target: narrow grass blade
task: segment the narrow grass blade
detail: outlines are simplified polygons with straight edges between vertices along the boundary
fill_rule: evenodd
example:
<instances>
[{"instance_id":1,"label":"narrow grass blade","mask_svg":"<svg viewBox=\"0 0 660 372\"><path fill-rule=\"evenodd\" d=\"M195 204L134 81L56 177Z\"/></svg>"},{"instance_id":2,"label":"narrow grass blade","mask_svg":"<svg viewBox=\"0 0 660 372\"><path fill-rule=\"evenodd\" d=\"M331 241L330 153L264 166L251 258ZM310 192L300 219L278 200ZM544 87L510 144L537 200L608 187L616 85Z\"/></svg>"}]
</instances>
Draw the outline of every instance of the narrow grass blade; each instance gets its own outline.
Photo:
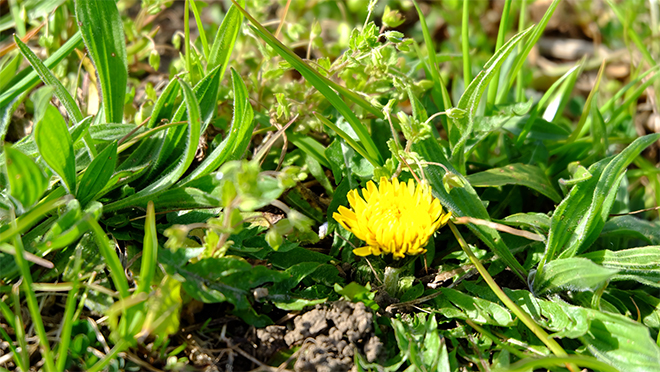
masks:
<instances>
[{"instance_id":1,"label":"narrow grass blade","mask_svg":"<svg viewBox=\"0 0 660 372\"><path fill-rule=\"evenodd\" d=\"M369 157L369 161L379 166L383 164L383 159L366 128L358 119L349 107L315 70L309 66L299 57L284 45L276 38L271 34L242 8L235 3L234 4L254 26L254 31L283 58L288 62L305 77L305 79L324 95L346 120L357 134Z\"/></svg>"},{"instance_id":2,"label":"narrow grass blade","mask_svg":"<svg viewBox=\"0 0 660 372\"><path fill-rule=\"evenodd\" d=\"M127 298L130 296L128 283L121 263L106 234L97 222L92 218L87 217L87 221L93 234L100 253L103 257L107 266L114 284L121 298Z\"/></svg>"},{"instance_id":3,"label":"narrow grass blade","mask_svg":"<svg viewBox=\"0 0 660 372\"><path fill-rule=\"evenodd\" d=\"M599 87L605 68L605 61L603 61L599 70L594 87L590 92L584 105L583 111L581 115L580 119L576 127L570 137L568 138L567 143L571 143L578 139L581 133L586 122L592 107L591 103L599 89Z\"/></svg>"},{"instance_id":4,"label":"narrow grass blade","mask_svg":"<svg viewBox=\"0 0 660 372\"><path fill-rule=\"evenodd\" d=\"M641 38L636 32L632 26L628 23L621 9L611 0L606 0L606 1L618 19L627 31L630 38L637 47L641 53L645 61L651 66L657 66L657 64L654 60L646 45Z\"/></svg>"},{"instance_id":5,"label":"narrow grass blade","mask_svg":"<svg viewBox=\"0 0 660 372\"><path fill-rule=\"evenodd\" d=\"M65 122L58 110L54 106L49 106L46 111L41 121L36 124L34 131L34 138L40 154L44 160L55 174L59 176L68 192L72 194L76 193L76 182L75 155L73 149L73 144Z\"/></svg>"},{"instance_id":6,"label":"narrow grass blade","mask_svg":"<svg viewBox=\"0 0 660 372\"><path fill-rule=\"evenodd\" d=\"M36 71L34 71L32 67L28 67L20 72L8 83L4 92L0 93L0 107L4 107L21 94L27 91L39 81L39 76ZM46 68L50 69L54 67L65 58L82 43L82 36L80 32L77 32L63 45L59 48L47 59L43 63Z\"/></svg>"},{"instance_id":7,"label":"narrow grass blade","mask_svg":"<svg viewBox=\"0 0 660 372\"><path fill-rule=\"evenodd\" d=\"M57 365L57 371L64 371L70 344L73 325L76 320L74 317L75 306L78 293L80 286L80 278L82 262L81 253L81 249L77 247L75 254L72 288L68 293L62 323L57 352L58 350Z\"/></svg>"},{"instance_id":8,"label":"narrow grass blade","mask_svg":"<svg viewBox=\"0 0 660 372\"><path fill-rule=\"evenodd\" d=\"M291 133L287 135L288 140L304 152L318 161L319 163L327 168L332 168L325 154L326 148L320 143L313 138L308 136L301 135L296 133Z\"/></svg>"},{"instance_id":9,"label":"narrow grass blade","mask_svg":"<svg viewBox=\"0 0 660 372\"><path fill-rule=\"evenodd\" d=\"M369 153L356 141L349 135L337 126L337 125L321 115L317 113L313 113L322 123L330 128L334 131L343 139L357 152L371 163L375 167L379 166L378 165L375 160L371 158Z\"/></svg>"},{"instance_id":10,"label":"narrow grass blade","mask_svg":"<svg viewBox=\"0 0 660 372\"><path fill-rule=\"evenodd\" d=\"M504 43L505 35L508 29L509 16L512 0L505 0L497 36L495 49L496 51L500 49ZM500 78L500 71L498 70L495 75L489 86L488 90L487 101L487 105L491 105L495 104L496 95L498 91L499 82Z\"/></svg>"},{"instance_id":11,"label":"narrow grass blade","mask_svg":"<svg viewBox=\"0 0 660 372\"><path fill-rule=\"evenodd\" d=\"M5 160L9 190L9 196L19 203L21 212L27 210L41 197L48 186L47 180L39 166L32 161L28 156L17 150L5 145L4 148Z\"/></svg>"},{"instance_id":12,"label":"narrow grass blade","mask_svg":"<svg viewBox=\"0 0 660 372\"><path fill-rule=\"evenodd\" d=\"M580 69L580 65L576 65L568 71L560 78L551 85L551 86L544 94L530 114L530 118L526 121L522 131L520 133L517 138L516 145L517 147L521 146L529 133L531 129L534 122L538 116L541 109L545 107L546 103L550 100L556 90L566 79L571 78L575 74L579 74Z\"/></svg>"},{"instance_id":13,"label":"narrow grass blade","mask_svg":"<svg viewBox=\"0 0 660 372\"><path fill-rule=\"evenodd\" d=\"M76 0L75 7L77 20L86 45L97 71L101 91L106 122L119 123L123 122L123 109L128 77L128 72L125 39L123 28L123 24L116 5L114 1Z\"/></svg>"},{"instance_id":14,"label":"narrow grass blade","mask_svg":"<svg viewBox=\"0 0 660 372\"><path fill-rule=\"evenodd\" d=\"M560 0L553 0L542 18L534 28L533 32L530 34L530 38L525 42L523 51L517 56L513 67L510 71L510 75L508 83L505 89L500 90L496 102L499 103L503 102L506 95L512 86L527 57L536 43L543 33L549 21L560 2Z\"/></svg>"},{"instance_id":15,"label":"narrow grass blade","mask_svg":"<svg viewBox=\"0 0 660 372\"><path fill-rule=\"evenodd\" d=\"M472 80L471 69L471 64L469 52L469 0L463 0L462 18L461 31L461 47L463 63L463 71L464 83L466 87Z\"/></svg>"},{"instance_id":16,"label":"narrow grass blade","mask_svg":"<svg viewBox=\"0 0 660 372\"><path fill-rule=\"evenodd\" d=\"M22 278L22 284L32 321L33 326L34 326L40 342L42 350L42 355L45 361L45 369L51 371L55 371L54 357L53 356L40 312L40 308L32 287L32 276L29 263L25 260L24 255L25 251L21 237L16 235L13 240L13 245L16 252L14 256L16 263L20 270ZM19 228L14 217L11 225L14 228Z\"/></svg>"},{"instance_id":17,"label":"narrow grass blade","mask_svg":"<svg viewBox=\"0 0 660 372\"><path fill-rule=\"evenodd\" d=\"M428 57L428 64L425 58L424 63L429 73L434 84L432 90L432 96L436 104L441 111L452 107L451 101L445 85L438 72L438 63L436 59L436 54L433 41L432 39L424 16L416 1L412 0L419 17ZM418 57L421 61L422 55L418 49Z\"/></svg>"},{"instance_id":18,"label":"narrow grass blade","mask_svg":"<svg viewBox=\"0 0 660 372\"><path fill-rule=\"evenodd\" d=\"M463 113L452 118L454 130L450 131L449 136L449 140L452 150L452 159L460 160L464 159L463 155L465 144L472 131L474 124L474 120L480 100L487 86L494 76L495 72L500 68L502 64L518 43L529 33L532 28L528 29L514 36L499 50L495 53L480 72L468 86L462 95L457 105L457 109L462 111ZM464 161L455 162L462 174L465 174Z\"/></svg>"},{"instance_id":19,"label":"narrow grass blade","mask_svg":"<svg viewBox=\"0 0 660 372\"><path fill-rule=\"evenodd\" d=\"M77 198L83 208L91 201L95 198L96 194L102 190L111 178L115 169L117 157L117 142L115 141L101 152L98 157L93 160L87 168L81 179L78 189Z\"/></svg>"},{"instance_id":20,"label":"narrow grass blade","mask_svg":"<svg viewBox=\"0 0 660 372\"><path fill-rule=\"evenodd\" d=\"M190 7L193 13L197 27L201 44L202 44L202 49L205 55L208 59L209 53L209 47L208 43L199 11L195 2L195 1L190 2Z\"/></svg>"}]
</instances>

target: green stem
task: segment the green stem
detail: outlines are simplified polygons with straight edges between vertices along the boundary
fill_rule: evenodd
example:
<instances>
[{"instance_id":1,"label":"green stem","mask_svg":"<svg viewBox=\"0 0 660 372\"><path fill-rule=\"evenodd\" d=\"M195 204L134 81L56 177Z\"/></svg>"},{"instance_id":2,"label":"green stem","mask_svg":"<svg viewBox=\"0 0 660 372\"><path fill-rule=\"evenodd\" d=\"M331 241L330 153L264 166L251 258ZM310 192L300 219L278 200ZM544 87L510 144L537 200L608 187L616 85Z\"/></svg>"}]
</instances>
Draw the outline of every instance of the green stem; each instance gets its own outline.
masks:
<instances>
[{"instance_id":1,"label":"green stem","mask_svg":"<svg viewBox=\"0 0 660 372\"><path fill-rule=\"evenodd\" d=\"M129 345L128 341L122 340L116 344L112 350L93 366L87 372L97 372L103 370L118 354L126 349Z\"/></svg>"},{"instance_id":2,"label":"green stem","mask_svg":"<svg viewBox=\"0 0 660 372\"><path fill-rule=\"evenodd\" d=\"M464 72L463 70L464 78L464 86L467 87L472 79L471 76L471 67L469 52L469 40L468 36L469 16L468 7L469 1L465 0L463 2L462 27L461 31L462 39L462 46L463 62Z\"/></svg>"},{"instance_id":3,"label":"green stem","mask_svg":"<svg viewBox=\"0 0 660 372\"><path fill-rule=\"evenodd\" d=\"M57 364L57 371L64 371L67 358L68 350L70 343L73 323L76 319L73 315L74 313L78 291L80 286L80 274L82 261L81 256L81 250L77 248L75 258L74 265L72 289L69 291L65 307L65 312L63 318L62 329L60 335L60 342L58 347Z\"/></svg>"},{"instance_id":4,"label":"green stem","mask_svg":"<svg viewBox=\"0 0 660 372\"><path fill-rule=\"evenodd\" d=\"M447 223L464 251L490 288L503 303L550 349L553 354L559 357L567 357L568 355L558 343L553 339L525 312L514 302L509 298L494 280L472 251L452 221ZM576 371L575 366L568 365L569 370Z\"/></svg>"},{"instance_id":5,"label":"green stem","mask_svg":"<svg viewBox=\"0 0 660 372\"><path fill-rule=\"evenodd\" d=\"M192 75L191 52L190 45L190 36L189 19L189 15L190 9L189 0L185 0L184 7L184 40L185 46L184 44L185 55L186 69L190 75ZM190 77L190 81L193 82L192 76Z\"/></svg>"},{"instance_id":6,"label":"green stem","mask_svg":"<svg viewBox=\"0 0 660 372\"><path fill-rule=\"evenodd\" d=\"M504 45L505 35L508 28L509 16L512 0L506 0L504 6L497 37L495 51L496 52ZM487 102L489 104L495 104L495 101L498 89L498 86L500 78L500 69L498 69L495 74L489 85L488 89Z\"/></svg>"},{"instance_id":7,"label":"green stem","mask_svg":"<svg viewBox=\"0 0 660 372\"><path fill-rule=\"evenodd\" d=\"M20 235L16 234L13 240L16 253L14 257L17 265L19 267L22 277L23 285L30 314L41 345L43 349L43 356L45 363L45 371L56 371L53 355L48 340L39 309L39 305L37 301L36 296L32 288L32 279L29 264L24 257L24 250L22 241ZM15 217L12 220L13 229L18 229Z\"/></svg>"},{"instance_id":8,"label":"green stem","mask_svg":"<svg viewBox=\"0 0 660 372\"><path fill-rule=\"evenodd\" d=\"M521 102L524 100L524 96L523 73L521 68L517 73L516 82L516 102ZM526 17L526 8L527 0L521 0L521 6L519 18L519 26L518 31L520 32L525 29ZM519 43L518 48L518 54L522 53L523 49L523 45Z\"/></svg>"}]
</instances>

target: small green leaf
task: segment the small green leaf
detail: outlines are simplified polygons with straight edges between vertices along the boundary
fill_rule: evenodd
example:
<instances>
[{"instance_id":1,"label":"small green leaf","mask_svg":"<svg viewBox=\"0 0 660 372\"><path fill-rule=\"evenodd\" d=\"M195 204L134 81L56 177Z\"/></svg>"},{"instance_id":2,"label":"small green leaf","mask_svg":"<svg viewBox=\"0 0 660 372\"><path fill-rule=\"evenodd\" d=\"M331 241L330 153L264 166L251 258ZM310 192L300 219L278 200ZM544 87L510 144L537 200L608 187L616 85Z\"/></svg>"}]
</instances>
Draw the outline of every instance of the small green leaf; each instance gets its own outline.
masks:
<instances>
[{"instance_id":1,"label":"small green leaf","mask_svg":"<svg viewBox=\"0 0 660 372\"><path fill-rule=\"evenodd\" d=\"M5 145L4 147L6 170L7 168L7 177L9 185L9 196L19 203L19 210L23 211L27 210L42 196L48 185L47 180L42 171L28 156L17 150Z\"/></svg>"},{"instance_id":2,"label":"small green leaf","mask_svg":"<svg viewBox=\"0 0 660 372\"><path fill-rule=\"evenodd\" d=\"M79 27L91 58L96 68L100 86L106 122L121 123L123 119L124 98L126 93L128 74L127 57L123 24L115 1L75 0L75 9Z\"/></svg>"},{"instance_id":3,"label":"small green leaf","mask_svg":"<svg viewBox=\"0 0 660 372\"><path fill-rule=\"evenodd\" d=\"M83 175L78 188L77 197L83 207L84 208L90 201L94 200L95 196L105 187L112 176L114 172L117 158L117 141L106 147L90 164Z\"/></svg>"},{"instance_id":4,"label":"small green leaf","mask_svg":"<svg viewBox=\"0 0 660 372\"><path fill-rule=\"evenodd\" d=\"M584 258L568 258L555 260L545 265L544 270L536 275L533 281L533 285L535 290L538 295L542 295L566 290L577 291L591 291L596 290L618 273L618 270L606 268L598 265L592 261Z\"/></svg>"},{"instance_id":5,"label":"small green leaf","mask_svg":"<svg viewBox=\"0 0 660 372\"><path fill-rule=\"evenodd\" d=\"M76 191L75 155L73 149L72 140L64 120L58 110L54 106L49 106L44 115L41 121L36 124L34 132L34 138L40 154L52 171L59 176L68 192L72 194Z\"/></svg>"}]
</instances>

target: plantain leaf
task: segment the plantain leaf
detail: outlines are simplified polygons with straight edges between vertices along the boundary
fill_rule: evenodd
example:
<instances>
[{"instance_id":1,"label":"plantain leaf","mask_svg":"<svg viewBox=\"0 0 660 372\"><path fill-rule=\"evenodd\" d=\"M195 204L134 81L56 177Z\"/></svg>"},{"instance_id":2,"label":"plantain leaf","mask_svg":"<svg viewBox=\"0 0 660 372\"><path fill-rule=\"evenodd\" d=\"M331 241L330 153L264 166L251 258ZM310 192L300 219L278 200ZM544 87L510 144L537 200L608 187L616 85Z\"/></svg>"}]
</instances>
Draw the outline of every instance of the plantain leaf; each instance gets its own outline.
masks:
<instances>
[{"instance_id":1,"label":"plantain leaf","mask_svg":"<svg viewBox=\"0 0 660 372\"><path fill-rule=\"evenodd\" d=\"M473 187L494 187L506 185L520 185L528 187L546 196L557 203L561 201L561 197L553 186L545 173L538 167L531 165L516 163L500 168L492 168L486 171L468 175L466 178Z\"/></svg>"},{"instance_id":2,"label":"plantain leaf","mask_svg":"<svg viewBox=\"0 0 660 372\"><path fill-rule=\"evenodd\" d=\"M4 149L7 179L9 186L9 196L19 204L19 211L22 212L27 210L42 196L48 185L47 180L39 166L32 161L28 156L17 150L5 145Z\"/></svg>"},{"instance_id":3,"label":"plantain leaf","mask_svg":"<svg viewBox=\"0 0 660 372\"><path fill-rule=\"evenodd\" d=\"M0 107L4 107L21 94L31 89L39 80L39 76L31 66L24 69L15 76L6 86L4 92L0 93ZM82 36L80 32L77 32L63 45L59 48L47 59L43 63L46 68L50 69L54 67L72 52L76 48L82 43Z\"/></svg>"},{"instance_id":4,"label":"plantain leaf","mask_svg":"<svg viewBox=\"0 0 660 372\"><path fill-rule=\"evenodd\" d=\"M164 190L175 184L188 168L194 159L197 148L199 144L200 116L199 104L191 87L185 81L178 79L183 91L188 113L188 124L186 134L186 149L173 165L171 169L148 186L137 193L127 198L108 204L105 208L106 212L122 209L134 205L144 206L149 199L154 198L154 194L159 191Z\"/></svg>"},{"instance_id":5,"label":"plantain leaf","mask_svg":"<svg viewBox=\"0 0 660 372\"><path fill-rule=\"evenodd\" d=\"M90 164L85 171L80 182L77 194L77 198L80 202L83 208L91 201L94 200L95 196L105 187L110 180L114 172L117 158L117 141L106 147Z\"/></svg>"},{"instance_id":6,"label":"plantain leaf","mask_svg":"<svg viewBox=\"0 0 660 372\"><path fill-rule=\"evenodd\" d=\"M478 324L486 324L504 327L511 327L516 323L507 309L497 303L474 297L452 289L443 288L439 290L443 293L434 299L435 304L434 308L444 316L448 318L469 319Z\"/></svg>"},{"instance_id":7,"label":"plantain leaf","mask_svg":"<svg viewBox=\"0 0 660 372\"><path fill-rule=\"evenodd\" d=\"M96 68L101 91L106 122L119 123L123 122L123 113L124 99L126 92L128 75L127 58L123 24L116 5L115 1L75 0L75 9L79 27L91 58Z\"/></svg>"},{"instance_id":8,"label":"plantain leaf","mask_svg":"<svg viewBox=\"0 0 660 372\"><path fill-rule=\"evenodd\" d=\"M34 135L35 141L40 155L52 171L59 176L68 192L72 194L76 192L76 180L75 157L72 140L63 117L55 107L49 106L46 110L43 117L35 126Z\"/></svg>"},{"instance_id":9,"label":"plantain leaf","mask_svg":"<svg viewBox=\"0 0 660 372\"><path fill-rule=\"evenodd\" d=\"M558 259L547 264L542 272L538 272L533 281L533 285L535 292L539 295L543 295L566 290L577 291L592 291L597 289L618 273L618 270L612 269L597 265L592 261L584 258L572 257L574 258Z\"/></svg>"},{"instance_id":10,"label":"plantain leaf","mask_svg":"<svg viewBox=\"0 0 660 372\"><path fill-rule=\"evenodd\" d=\"M208 59L207 69L210 70L218 66L222 66L220 78L221 81L227 66L241 27L243 20L243 16L236 6L231 5L224 18L216 34ZM243 0L239 2L242 7L245 7L245 1Z\"/></svg>"},{"instance_id":11,"label":"plantain leaf","mask_svg":"<svg viewBox=\"0 0 660 372\"><path fill-rule=\"evenodd\" d=\"M546 252L539 266L541 272L544 264L553 259L559 252L559 257L566 258L574 256L588 247L595 241L602 230L617 192L618 185L623 176L626 168L642 150L660 138L660 134L653 134L638 138L619 154L612 158L606 159L592 165L589 169L592 177L575 185L554 212L546 248Z\"/></svg>"},{"instance_id":12,"label":"plantain leaf","mask_svg":"<svg viewBox=\"0 0 660 372\"><path fill-rule=\"evenodd\" d=\"M656 245L660 245L660 224L657 222L650 222L629 215L612 217L610 220L606 222L601 232L601 237L624 237L643 240L650 244Z\"/></svg>"},{"instance_id":13,"label":"plantain leaf","mask_svg":"<svg viewBox=\"0 0 660 372\"><path fill-rule=\"evenodd\" d=\"M646 247L634 248L617 251L603 250L591 252L581 255L581 257L587 258L604 267L619 270L618 274L611 280L635 280L641 283L651 285L655 287L660 287L660 246L648 246Z\"/></svg>"},{"instance_id":14,"label":"plantain leaf","mask_svg":"<svg viewBox=\"0 0 660 372\"><path fill-rule=\"evenodd\" d=\"M246 86L238 73L233 68L231 69L234 94L234 115L231 127L228 135L204 160L194 171L178 184L185 184L195 179L212 172L222 165L225 161L230 160L239 159L247 149L254 127L253 119L254 115L253 110L249 102L249 98Z\"/></svg>"}]
</instances>

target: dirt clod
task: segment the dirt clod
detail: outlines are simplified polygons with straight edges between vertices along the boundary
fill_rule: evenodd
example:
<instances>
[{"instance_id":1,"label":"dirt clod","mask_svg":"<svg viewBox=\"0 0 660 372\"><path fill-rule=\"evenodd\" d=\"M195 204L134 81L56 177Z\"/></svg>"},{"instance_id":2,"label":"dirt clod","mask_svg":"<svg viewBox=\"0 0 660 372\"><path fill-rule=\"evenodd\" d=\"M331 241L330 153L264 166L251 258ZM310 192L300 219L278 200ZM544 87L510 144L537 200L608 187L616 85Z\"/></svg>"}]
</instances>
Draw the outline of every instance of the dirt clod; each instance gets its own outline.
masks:
<instances>
[{"instance_id":1,"label":"dirt clod","mask_svg":"<svg viewBox=\"0 0 660 372\"><path fill-rule=\"evenodd\" d=\"M373 333L373 313L362 303L355 304L347 301L339 301L327 306L317 305L314 309L293 318L293 328L284 335L284 326L270 326L257 331L257 335L261 343L261 348L266 352L271 350L284 342L287 346L302 345L294 367L294 371L317 371L324 372L347 371L354 369L353 362L356 350L367 358L369 362L376 361L384 345Z\"/></svg>"}]
</instances>

